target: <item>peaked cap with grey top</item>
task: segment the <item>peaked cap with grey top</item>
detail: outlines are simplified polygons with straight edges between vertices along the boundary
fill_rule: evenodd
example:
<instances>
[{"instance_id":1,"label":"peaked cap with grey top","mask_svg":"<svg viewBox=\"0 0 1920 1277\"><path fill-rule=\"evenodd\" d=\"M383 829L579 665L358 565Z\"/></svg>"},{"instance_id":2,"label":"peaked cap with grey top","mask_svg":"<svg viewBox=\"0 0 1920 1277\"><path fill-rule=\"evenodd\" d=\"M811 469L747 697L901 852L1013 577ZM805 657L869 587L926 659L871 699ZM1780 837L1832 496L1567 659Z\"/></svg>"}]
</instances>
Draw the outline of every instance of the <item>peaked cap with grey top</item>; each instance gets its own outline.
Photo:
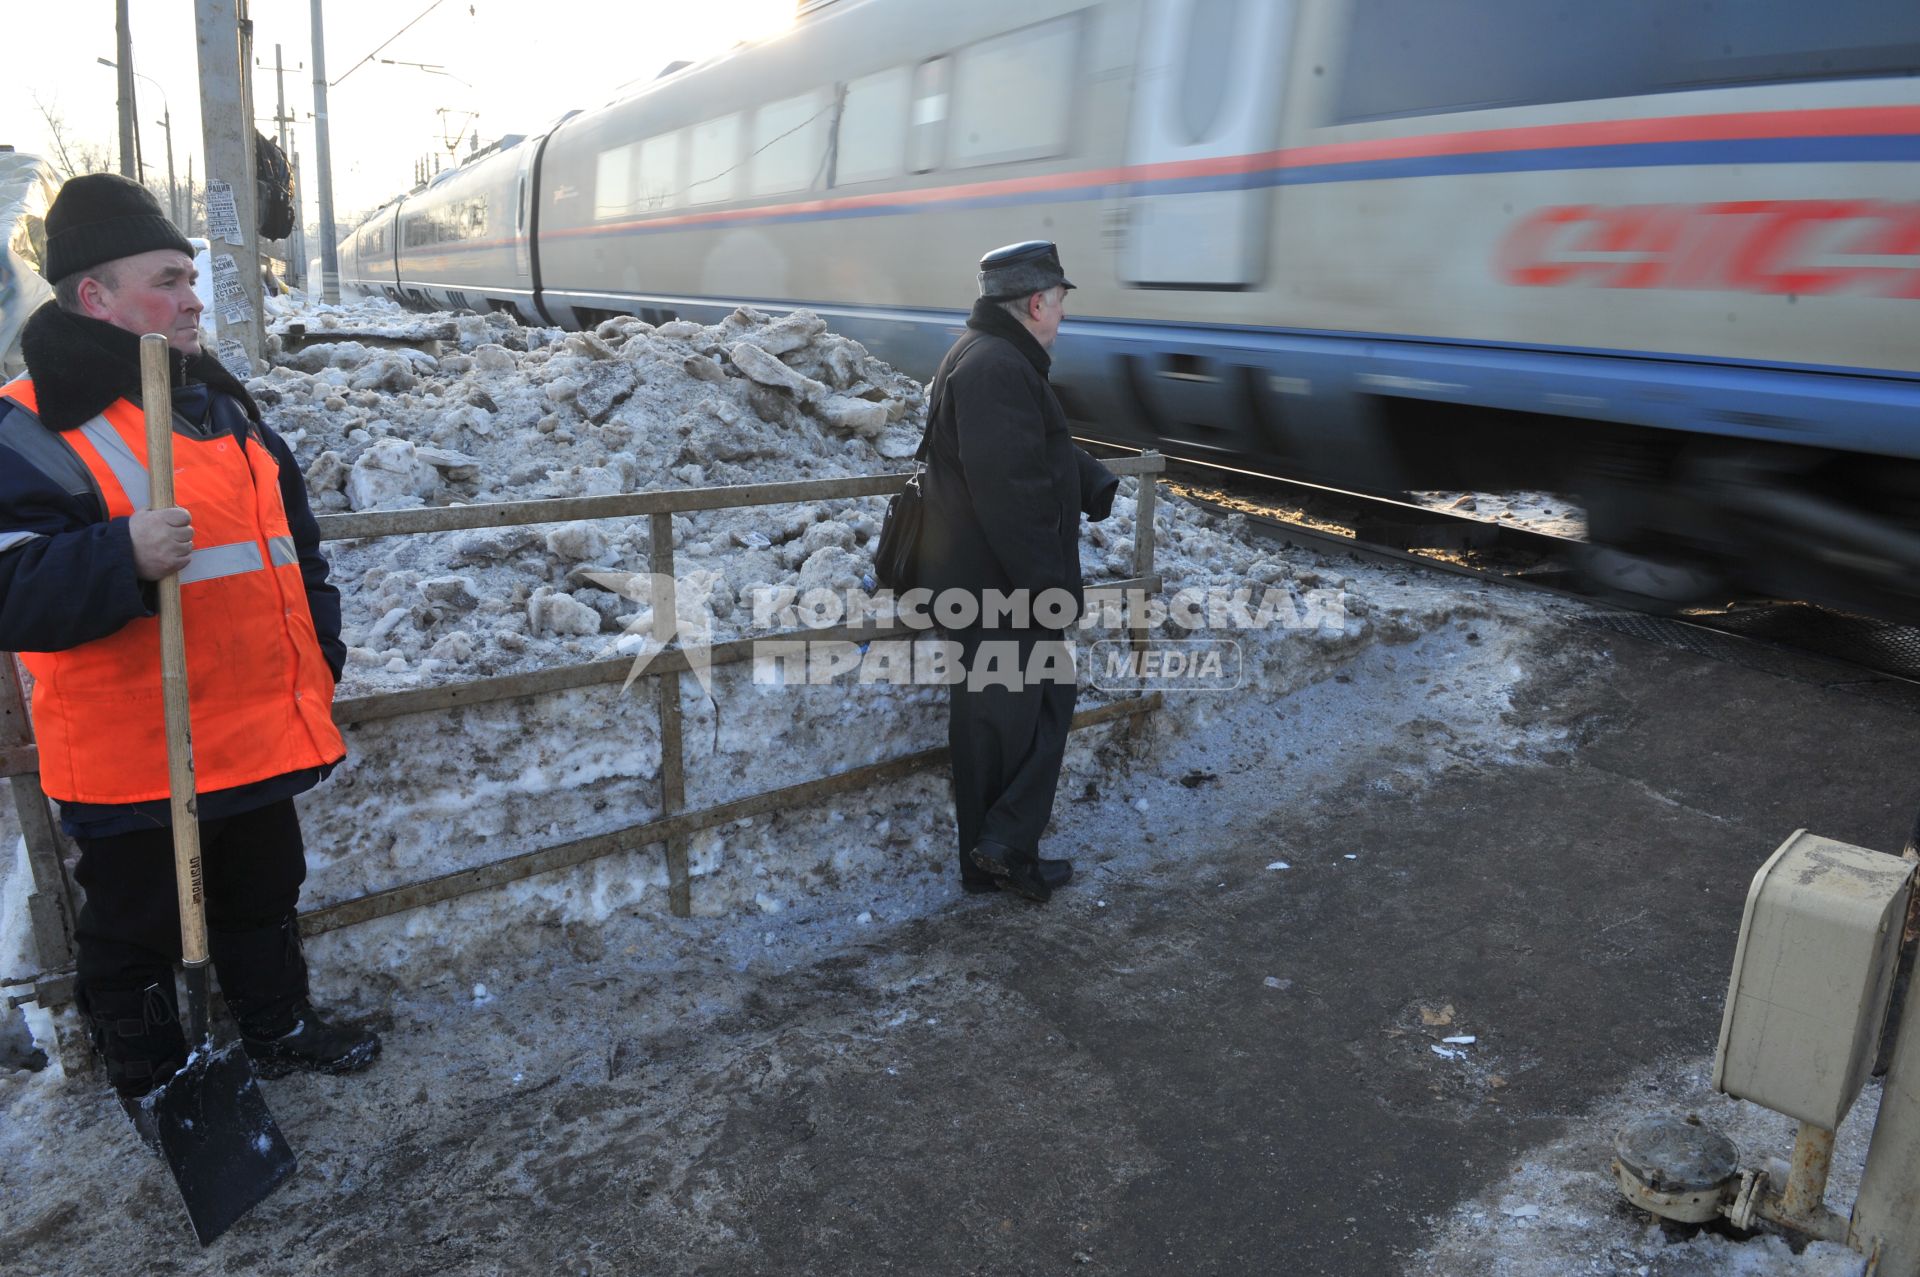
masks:
<instances>
[{"instance_id":1,"label":"peaked cap with grey top","mask_svg":"<svg viewBox=\"0 0 1920 1277\"><path fill-rule=\"evenodd\" d=\"M995 248L980 259L978 277L980 297L996 301L1013 300L1058 286L1070 289L1075 287L1065 276L1055 243L1049 241L1032 240Z\"/></svg>"},{"instance_id":2,"label":"peaked cap with grey top","mask_svg":"<svg viewBox=\"0 0 1920 1277\"><path fill-rule=\"evenodd\" d=\"M194 252L188 240L164 214L156 197L139 183L118 174L97 173L76 177L64 183L46 214L45 276L51 283L110 261L160 249L172 249L191 257Z\"/></svg>"}]
</instances>

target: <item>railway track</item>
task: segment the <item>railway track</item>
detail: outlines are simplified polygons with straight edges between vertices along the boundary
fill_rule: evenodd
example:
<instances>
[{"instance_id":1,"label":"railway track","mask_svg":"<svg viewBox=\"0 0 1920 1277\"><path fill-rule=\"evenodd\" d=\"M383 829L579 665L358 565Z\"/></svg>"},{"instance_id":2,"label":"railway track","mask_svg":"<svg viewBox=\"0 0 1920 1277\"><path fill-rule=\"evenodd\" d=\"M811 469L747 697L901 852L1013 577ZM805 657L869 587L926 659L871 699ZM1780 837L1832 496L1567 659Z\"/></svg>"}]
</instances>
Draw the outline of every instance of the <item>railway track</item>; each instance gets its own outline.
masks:
<instances>
[{"instance_id":1,"label":"railway track","mask_svg":"<svg viewBox=\"0 0 1920 1277\"><path fill-rule=\"evenodd\" d=\"M1743 598L1722 606L1665 614L1626 604L1595 585L1579 567L1584 541L1474 514L1168 457L1165 485L1184 499L1224 515L1239 514L1257 535L1282 543L1361 559L1444 571L1516 588L1545 591L1591 605L1584 623L1823 686L1837 687L1920 710L1920 628L1790 600ZM1112 455L1134 455L1138 450L1094 444Z\"/></svg>"}]
</instances>

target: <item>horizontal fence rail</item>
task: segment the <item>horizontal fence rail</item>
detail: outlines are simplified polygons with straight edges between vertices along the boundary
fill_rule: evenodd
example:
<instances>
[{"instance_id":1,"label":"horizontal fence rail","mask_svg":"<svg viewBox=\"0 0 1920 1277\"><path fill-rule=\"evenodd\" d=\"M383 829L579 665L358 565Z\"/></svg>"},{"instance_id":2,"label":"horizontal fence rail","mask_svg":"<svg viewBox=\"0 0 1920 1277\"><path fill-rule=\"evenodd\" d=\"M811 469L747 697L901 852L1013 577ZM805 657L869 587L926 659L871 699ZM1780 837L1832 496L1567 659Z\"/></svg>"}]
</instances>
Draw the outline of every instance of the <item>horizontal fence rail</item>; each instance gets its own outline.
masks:
<instances>
[{"instance_id":1,"label":"horizontal fence rail","mask_svg":"<svg viewBox=\"0 0 1920 1277\"><path fill-rule=\"evenodd\" d=\"M902 778L946 760L949 751L938 747L696 810L685 810L685 763L679 732L679 679L694 666L687 649L671 644L652 655L642 676L654 681L662 731L660 816L646 822L322 906L300 915L303 934L319 934L656 844L666 845L670 909L677 917L691 914L687 840L702 830ZM593 519L647 517L651 523L650 572L673 580L672 515L713 510L893 495L911 475L904 472L865 476L318 516L321 539L339 541ZM50 806L38 783L38 757L26 719L24 694L16 665L9 659L0 686L0 776L10 777L28 846L36 893L28 901L41 971L5 982L32 991L8 998L10 1005L61 1006L72 999L74 895ZM332 716L342 724L368 722L626 681L635 658L624 656L545 669L336 700ZM1089 596L1135 590L1158 594L1163 583L1153 570L1155 489L1149 477L1164 472L1164 457L1152 452L1103 462L1115 475L1140 475L1132 578L1089 585ZM867 623L739 637L705 648L703 662L715 666L750 659L758 642L908 639L920 632L901 624ZM1075 714L1072 729L1139 719L1162 706L1160 693L1104 704ZM672 597L653 601L656 624L670 629L654 636L668 643L675 611ZM1141 642L1145 631L1130 604L1128 631Z\"/></svg>"}]
</instances>

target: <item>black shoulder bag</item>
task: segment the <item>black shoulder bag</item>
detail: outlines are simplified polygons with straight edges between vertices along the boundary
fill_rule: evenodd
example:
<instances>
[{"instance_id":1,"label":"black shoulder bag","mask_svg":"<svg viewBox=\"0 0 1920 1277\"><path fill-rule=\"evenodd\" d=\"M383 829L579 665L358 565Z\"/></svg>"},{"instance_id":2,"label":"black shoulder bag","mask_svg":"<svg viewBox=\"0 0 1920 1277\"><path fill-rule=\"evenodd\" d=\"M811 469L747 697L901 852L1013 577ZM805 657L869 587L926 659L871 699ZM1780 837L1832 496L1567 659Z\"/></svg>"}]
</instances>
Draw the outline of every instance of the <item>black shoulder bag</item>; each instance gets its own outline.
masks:
<instances>
[{"instance_id":1,"label":"black shoulder bag","mask_svg":"<svg viewBox=\"0 0 1920 1277\"><path fill-rule=\"evenodd\" d=\"M874 549L874 576L880 586L900 594L914 587L924 520L924 496L922 488L933 425L933 413L930 408L927 426L914 457L916 467L899 492L890 498L884 520Z\"/></svg>"}]
</instances>

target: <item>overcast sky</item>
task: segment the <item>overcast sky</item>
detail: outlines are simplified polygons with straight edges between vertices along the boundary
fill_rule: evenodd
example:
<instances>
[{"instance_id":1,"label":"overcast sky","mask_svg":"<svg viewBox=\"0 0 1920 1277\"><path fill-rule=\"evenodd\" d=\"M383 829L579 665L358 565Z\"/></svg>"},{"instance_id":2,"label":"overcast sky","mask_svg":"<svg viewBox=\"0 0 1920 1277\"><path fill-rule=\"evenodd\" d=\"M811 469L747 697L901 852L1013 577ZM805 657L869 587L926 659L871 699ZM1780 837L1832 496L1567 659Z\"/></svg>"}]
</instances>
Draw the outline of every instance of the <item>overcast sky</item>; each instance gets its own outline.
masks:
<instances>
[{"instance_id":1,"label":"overcast sky","mask_svg":"<svg viewBox=\"0 0 1920 1277\"><path fill-rule=\"evenodd\" d=\"M567 109L599 106L623 84L652 77L667 61L705 57L742 39L768 34L790 20L795 0L440 0L323 0L335 208L341 218L369 209L411 186L415 160L456 143L477 128L483 145L504 133L534 132ZM3 25L15 57L0 84L0 141L24 151L54 154L41 105L63 120L66 142L93 145L117 156L116 74L95 61L116 56L114 0L70 0L33 4L6 0ZM149 80L136 80L142 151L149 177L165 180L166 146L160 123L164 103L171 108L176 175L184 182L190 153L197 178L204 178L194 0L131 0L134 69ZM304 182L305 221L315 218L310 0L253 0L255 105L258 128L274 136L276 41L286 66L286 97ZM443 68L446 74L362 60L408 25L377 56Z\"/></svg>"}]
</instances>

